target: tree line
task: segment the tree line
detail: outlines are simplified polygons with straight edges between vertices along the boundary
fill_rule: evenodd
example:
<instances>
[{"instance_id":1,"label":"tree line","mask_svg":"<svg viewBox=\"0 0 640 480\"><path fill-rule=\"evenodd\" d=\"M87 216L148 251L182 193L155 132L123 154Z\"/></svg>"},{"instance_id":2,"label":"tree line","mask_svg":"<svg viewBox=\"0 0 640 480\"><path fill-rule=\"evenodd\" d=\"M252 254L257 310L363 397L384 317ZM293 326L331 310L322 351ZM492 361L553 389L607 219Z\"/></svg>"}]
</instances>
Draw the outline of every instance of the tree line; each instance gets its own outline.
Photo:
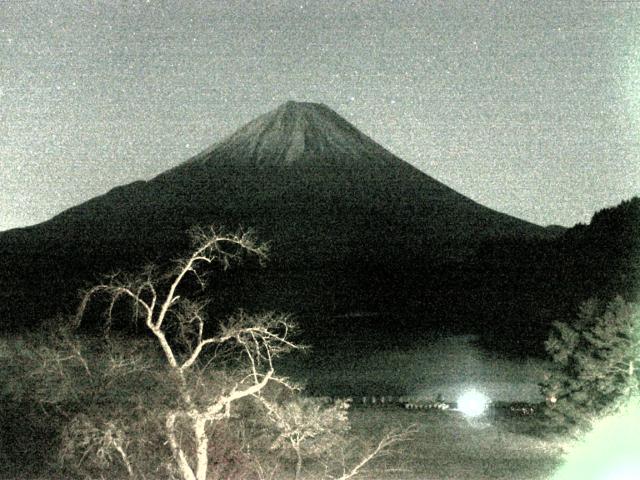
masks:
<instances>
[{"instance_id":1,"label":"tree line","mask_svg":"<svg viewBox=\"0 0 640 480\"><path fill-rule=\"evenodd\" d=\"M484 291L477 308L481 325L492 327L480 330L484 344L493 348L544 355L544 343L554 322L571 320L577 315L581 304L594 297L605 304L618 296L629 302L638 301L640 293L640 198L635 197L614 207L603 209L594 214L589 225L578 224L554 239L527 240L503 239L485 243L476 256L475 268L485 280Z\"/></svg>"}]
</instances>

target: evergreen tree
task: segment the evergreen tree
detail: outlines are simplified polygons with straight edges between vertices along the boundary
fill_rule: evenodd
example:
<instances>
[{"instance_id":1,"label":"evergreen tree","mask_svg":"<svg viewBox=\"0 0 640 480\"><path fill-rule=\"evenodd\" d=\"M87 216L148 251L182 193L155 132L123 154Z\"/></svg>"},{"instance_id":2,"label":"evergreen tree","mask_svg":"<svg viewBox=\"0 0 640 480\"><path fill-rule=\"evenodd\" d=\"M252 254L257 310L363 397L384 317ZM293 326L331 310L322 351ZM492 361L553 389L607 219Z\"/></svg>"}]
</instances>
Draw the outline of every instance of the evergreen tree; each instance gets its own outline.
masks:
<instances>
[{"instance_id":1,"label":"evergreen tree","mask_svg":"<svg viewBox=\"0 0 640 480\"><path fill-rule=\"evenodd\" d=\"M593 418L611 413L632 396L638 394L639 378L637 364L640 360L640 310L637 304L627 303L619 296L606 305L594 299L582 303L576 321L569 323L557 322L544 346L554 363L554 368L540 385L548 407L545 411L548 426L555 430L573 430L588 427Z\"/></svg>"}]
</instances>

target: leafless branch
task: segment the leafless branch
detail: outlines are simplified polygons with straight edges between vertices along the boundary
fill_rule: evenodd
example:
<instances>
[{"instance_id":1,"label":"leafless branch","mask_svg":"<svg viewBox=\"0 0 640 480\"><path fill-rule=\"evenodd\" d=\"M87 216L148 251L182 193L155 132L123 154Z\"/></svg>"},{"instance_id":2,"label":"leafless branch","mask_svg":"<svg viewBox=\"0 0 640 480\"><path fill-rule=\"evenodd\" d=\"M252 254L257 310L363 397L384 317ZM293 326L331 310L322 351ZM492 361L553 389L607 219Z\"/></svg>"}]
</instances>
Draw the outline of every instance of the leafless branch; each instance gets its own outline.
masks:
<instances>
[{"instance_id":1,"label":"leafless branch","mask_svg":"<svg viewBox=\"0 0 640 480\"><path fill-rule=\"evenodd\" d=\"M135 318L142 318L162 349L170 370L177 380L182 406L169 412L164 421L168 441L179 476L184 480L205 480L207 471L208 440L206 430L208 424L230 416L232 404L243 398L257 396L271 380L290 387L289 380L275 376L273 359L286 351L299 348L290 338L295 328L288 316L269 313L251 316L242 310L220 325L217 335L206 336L206 302L191 301L178 294L188 274L204 289L206 276L203 268L217 262L225 269L248 254L256 258L262 264L266 258L269 247L256 241L251 231L230 234L220 233L212 228L191 230L193 249L191 254L175 262L174 268L165 275L159 275L155 268L149 266L138 276L130 276L119 273L113 274L84 294L76 316L79 322L93 296L106 295L109 301L105 314L107 331L111 324L116 305L122 298L132 302ZM250 376L215 397L203 400L194 387L200 385L198 376L187 372L200 362L200 357L208 346L227 349L238 348L250 371ZM184 450L178 437L177 421L183 417L188 420L195 445L195 453ZM137 366L112 358L112 366L129 371ZM186 349L174 349L179 344Z\"/></svg>"},{"instance_id":2,"label":"leafless branch","mask_svg":"<svg viewBox=\"0 0 640 480\"><path fill-rule=\"evenodd\" d=\"M388 452L389 448L399 443L407 441L417 432L417 425L412 425L402 430L393 430L386 434L379 442L374 449L367 454L353 467L348 471L344 471L340 477L330 477L336 480L346 480L354 477L359 474L366 465L374 459Z\"/></svg>"}]
</instances>

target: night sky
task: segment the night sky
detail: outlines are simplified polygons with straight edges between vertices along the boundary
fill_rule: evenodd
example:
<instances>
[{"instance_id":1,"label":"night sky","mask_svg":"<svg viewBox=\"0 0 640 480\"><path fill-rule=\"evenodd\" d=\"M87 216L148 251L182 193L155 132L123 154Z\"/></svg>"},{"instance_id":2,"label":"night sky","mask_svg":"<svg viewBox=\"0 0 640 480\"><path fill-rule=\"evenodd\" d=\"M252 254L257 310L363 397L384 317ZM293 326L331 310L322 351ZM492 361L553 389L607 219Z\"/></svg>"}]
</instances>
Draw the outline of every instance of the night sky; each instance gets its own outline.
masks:
<instances>
[{"instance_id":1,"label":"night sky","mask_svg":"<svg viewBox=\"0 0 640 480\"><path fill-rule=\"evenodd\" d=\"M242 1L180 0L162 1L0 0L0 230L37 223L120 184L151 177L185 160L255 117L290 99L325 103L396 155L467 196L487 206L539 224L573 224L587 221L598 210L640 193L640 1L423 1Z\"/></svg>"}]
</instances>

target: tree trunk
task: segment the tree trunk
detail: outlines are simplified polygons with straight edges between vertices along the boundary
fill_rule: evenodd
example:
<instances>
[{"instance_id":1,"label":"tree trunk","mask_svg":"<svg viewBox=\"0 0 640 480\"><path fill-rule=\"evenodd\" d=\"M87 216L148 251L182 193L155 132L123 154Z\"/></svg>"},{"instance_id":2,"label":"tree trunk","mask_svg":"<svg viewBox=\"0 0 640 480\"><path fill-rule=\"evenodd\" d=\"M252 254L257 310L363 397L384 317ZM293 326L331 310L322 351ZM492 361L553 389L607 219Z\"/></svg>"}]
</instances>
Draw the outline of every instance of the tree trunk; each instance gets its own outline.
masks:
<instances>
[{"instance_id":1,"label":"tree trunk","mask_svg":"<svg viewBox=\"0 0 640 480\"><path fill-rule=\"evenodd\" d=\"M167 416L166 425L167 433L169 444L178 467L182 480L198 480L194 474L187 460L186 456L177 441L175 434L175 429L176 413L171 413Z\"/></svg>"},{"instance_id":2,"label":"tree trunk","mask_svg":"<svg viewBox=\"0 0 640 480\"><path fill-rule=\"evenodd\" d=\"M208 465L208 438L206 434L206 420L201 417L197 417L194 421L194 431L196 443L196 456L197 460L196 475L197 480L206 480Z\"/></svg>"},{"instance_id":3,"label":"tree trunk","mask_svg":"<svg viewBox=\"0 0 640 480\"><path fill-rule=\"evenodd\" d=\"M297 459L295 475L295 480L299 480L301 474L302 464L303 459L299 448L296 448L295 451L296 451Z\"/></svg>"}]
</instances>

